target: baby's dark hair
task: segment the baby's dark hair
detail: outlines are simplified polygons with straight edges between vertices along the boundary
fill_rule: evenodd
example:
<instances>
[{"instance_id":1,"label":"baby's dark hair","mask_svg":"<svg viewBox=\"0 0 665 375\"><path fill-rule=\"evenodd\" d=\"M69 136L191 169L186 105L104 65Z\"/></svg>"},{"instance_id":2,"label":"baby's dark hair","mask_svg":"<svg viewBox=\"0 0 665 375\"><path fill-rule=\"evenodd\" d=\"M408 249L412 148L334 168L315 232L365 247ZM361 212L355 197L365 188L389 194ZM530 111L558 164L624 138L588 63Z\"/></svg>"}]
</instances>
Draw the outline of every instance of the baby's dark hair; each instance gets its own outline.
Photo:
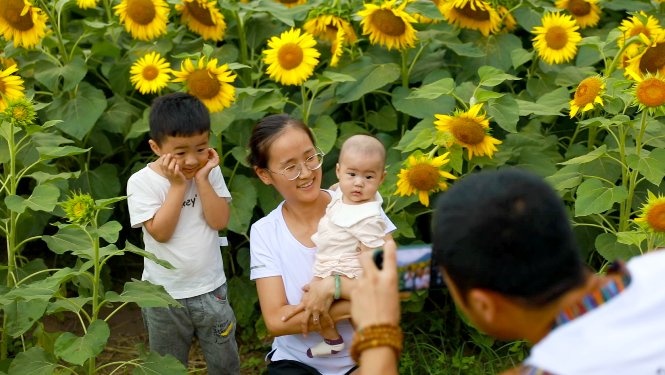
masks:
<instances>
[{"instance_id":1,"label":"baby's dark hair","mask_svg":"<svg viewBox=\"0 0 665 375\"><path fill-rule=\"evenodd\" d=\"M466 176L441 196L437 203L432 230L434 264L443 268L465 302L469 290L475 288L491 290L516 299L530 306L542 306L555 300L567 291L584 283L586 268L576 243L565 207L557 193L539 177L529 172L510 168L496 171L484 171Z\"/></svg>"},{"instance_id":2,"label":"baby's dark hair","mask_svg":"<svg viewBox=\"0 0 665 375\"><path fill-rule=\"evenodd\" d=\"M250 152L247 158L248 163L252 166L260 168L267 168L268 162L268 151L273 141L285 130L290 127L303 130L308 136L313 145L317 145L311 130L305 123L300 120L295 119L286 114L273 114L265 117L256 124L253 129L248 144Z\"/></svg>"},{"instance_id":3,"label":"baby's dark hair","mask_svg":"<svg viewBox=\"0 0 665 375\"><path fill-rule=\"evenodd\" d=\"M150 136L159 146L168 137L197 135L210 131L210 117L209 112L205 105L197 98L190 94L182 92L176 92L157 97L153 102L151 107L149 119L150 132Z\"/></svg>"}]
</instances>

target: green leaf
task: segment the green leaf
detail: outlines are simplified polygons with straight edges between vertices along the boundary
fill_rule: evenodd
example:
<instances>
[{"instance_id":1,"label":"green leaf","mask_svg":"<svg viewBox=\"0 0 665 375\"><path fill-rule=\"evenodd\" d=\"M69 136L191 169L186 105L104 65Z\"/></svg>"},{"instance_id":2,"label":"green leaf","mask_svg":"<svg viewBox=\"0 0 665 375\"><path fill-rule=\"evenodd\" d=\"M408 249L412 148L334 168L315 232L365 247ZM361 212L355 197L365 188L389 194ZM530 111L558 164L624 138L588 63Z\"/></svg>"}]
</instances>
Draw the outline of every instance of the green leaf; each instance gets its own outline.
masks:
<instances>
[{"instance_id":1,"label":"green leaf","mask_svg":"<svg viewBox=\"0 0 665 375\"><path fill-rule=\"evenodd\" d=\"M116 221L111 221L104 224L97 229L97 234L106 241L110 243L114 243L117 241L119 233L122 228L122 225Z\"/></svg>"},{"instance_id":2,"label":"green leaf","mask_svg":"<svg viewBox=\"0 0 665 375\"><path fill-rule=\"evenodd\" d=\"M596 179L586 179L579 187L576 194L577 198L575 202L575 216L582 216L605 213L611 209L614 204L623 201L627 196L627 191L625 187L621 186L608 186Z\"/></svg>"},{"instance_id":3,"label":"green leaf","mask_svg":"<svg viewBox=\"0 0 665 375\"><path fill-rule=\"evenodd\" d=\"M403 152L409 152L418 149L427 149L432 146L436 131L433 125L433 121L430 119L426 119L421 121L414 127L406 132L395 148Z\"/></svg>"},{"instance_id":4,"label":"green leaf","mask_svg":"<svg viewBox=\"0 0 665 375\"><path fill-rule=\"evenodd\" d=\"M582 182L583 176L578 170L577 166L574 165L572 166L565 167L558 171L553 175L547 177L544 179L558 191L558 192L562 193L570 189L576 188Z\"/></svg>"},{"instance_id":5,"label":"green leaf","mask_svg":"<svg viewBox=\"0 0 665 375\"><path fill-rule=\"evenodd\" d=\"M523 65L529 61L533 58L533 52L520 48L511 51L511 59L513 68L517 68Z\"/></svg>"},{"instance_id":6,"label":"green leaf","mask_svg":"<svg viewBox=\"0 0 665 375\"><path fill-rule=\"evenodd\" d=\"M133 302L142 307L164 307L171 306L180 307L181 305L166 292L163 286L153 284L147 281L133 279L133 280L124 284L123 292L119 295L113 291L107 291L104 298L110 302Z\"/></svg>"},{"instance_id":7,"label":"green leaf","mask_svg":"<svg viewBox=\"0 0 665 375\"><path fill-rule=\"evenodd\" d=\"M444 20L441 12L433 2L429 1L418 1L408 3L405 10L410 14L416 13L431 19L440 20Z\"/></svg>"},{"instance_id":8,"label":"green leaf","mask_svg":"<svg viewBox=\"0 0 665 375\"><path fill-rule=\"evenodd\" d=\"M648 236L644 231L626 231L622 232L616 232L618 242L623 244L637 246L635 247L640 248L642 243L647 240Z\"/></svg>"},{"instance_id":9,"label":"green leaf","mask_svg":"<svg viewBox=\"0 0 665 375\"><path fill-rule=\"evenodd\" d=\"M102 320L95 320L89 326L86 333L83 337L79 337L69 332L65 332L56 339L54 350L55 355L68 362L78 365L82 365L88 360L95 357L102 352L107 342L110 335L110 329L106 321Z\"/></svg>"},{"instance_id":10,"label":"green leaf","mask_svg":"<svg viewBox=\"0 0 665 375\"><path fill-rule=\"evenodd\" d=\"M49 301L55 293L59 291L61 284L70 279L81 274L81 271L76 271L70 268L63 268L46 278L41 280L26 284L22 284L18 287L13 288L8 292L0 295L0 305L6 305L14 302L15 301L29 301L36 300Z\"/></svg>"},{"instance_id":11,"label":"green leaf","mask_svg":"<svg viewBox=\"0 0 665 375\"><path fill-rule=\"evenodd\" d=\"M352 82L357 80L356 78L350 75L346 74L339 73L326 70L321 76L319 80L322 82Z\"/></svg>"},{"instance_id":12,"label":"green leaf","mask_svg":"<svg viewBox=\"0 0 665 375\"><path fill-rule=\"evenodd\" d=\"M398 118L397 114L394 108L390 105L383 105L378 112L370 111L367 116L367 122L372 126L378 130L388 132L397 130L398 126L397 120Z\"/></svg>"},{"instance_id":13,"label":"green leaf","mask_svg":"<svg viewBox=\"0 0 665 375\"><path fill-rule=\"evenodd\" d=\"M333 148L337 139L337 126L334 120L330 116L326 115L323 115L318 117L314 125L311 129L314 134L316 141L316 143L320 150L327 153Z\"/></svg>"},{"instance_id":14,"label":"green leaf","mask_svg":"<svg viewBox=\"0 0 665 375\"><path fill-rule=\"evenodd\" d=\"M44 235L42 238L50 249L57 254L63 254L68 251L77 252L77 253L89 250L92 245L89 238L81 228L73 226L62 227L54 236Z\"/></svg>"},{"instance_id":15,"label":"green leaf","mask_svg":"<svg viewBox=\"0 0 665 375\"><path fill-rule=\"evenodd\" d=\"M403 87L399 86L392 91L392 104L397 111L404 113L416 118L429 120L433 122L435 114L444 114L451 113L455 107L455 99L450 95L442 95L435 99L421 100L417 100L407 99L407 96L412 92Z\"/></svg>"},{"instance_id":16,"label":"green leaf","mask_svg":"<svg viewBox=\"0 0 665 375\"><path fill-rule=\"evenodd\" d=\"M25 301L18 301L2 306L7 320L6 331L11 337L17 337L27 332L43 315L49 303L48 300L29 300Z\"/></svg>"},{"instance_id":17,"label":"green leaf","mask_svg":"<svg viewBox=\"0 0 665 375\"><path fill-rule=\"evenodd\" d=\"M365 95L392 83L399 78L401 73L400 68L397 64L390 63L386 64L376 64L366 67L361 75L353 75L359 80L352 82L341 83L337 90L338 96L338 103L347 103L355 101Z\"/></svg>"},{"instance_id":18,"label":"green leaf","mask_svg":"<svg viewBox=\"0 0 665 375\"><path fill-rule=\"evenodd\" d=\"M88 71L85 61L81 56L76 56L64 65L56 65L50 60L41 60L36 63L35 70L35 79L44 85L51 91L57 92L61 90L66 91L72 90L76 85L80 83ZM58 85L61 79L63 79L63 86L58 89Z\"/></svg>"},{"instance_id":19,"label":"green leaf","mask_svg":"<svg viewBox=\"0 0 665 375\"><path fill-rule=\"evenodd\" d=\"M8 375L23 375L27 374L34 375L52 375L58 372L56 370L59 366L54 356L40 347L32 347L26 351L18 353L9 367Z\"/></svg>"},{"instance_id":20,"label":"green leaf","mask_svg":"<svg viewBox=\"0 0 665 375\"><path fill-rule=\"evenodd\" d=\"M483 66L478 69L478 74L480 78L479 86L493 87L498 85L502 83L507 80L520 80L520 78L506 73L499 69L495 68L491 66Z\"/></svg>"},{"instance_id":21,"label":"green leaf","mask_svg":"<svg viewBox=\"0 0 665 375\"><path fill-rule=\"evenodd\" d=\"M56 125L59 129L81 141L91 130L107 106L107 101L103 91L86 82L81 82L74 96L64 95L55 97L54 101L47 109L47 114L49 118L61 119L63 122Z\"/></svg>"},{"instance_id":22,"label":"green leaf","mask_svg":"<svg viewBox=\"0 0 665 375\"><path fill-rule=\"evenodd\" d=\"M603 145L588 153L560 163L558 164L565 165L572 165L583 164L588 163L597 159L607 154L607 147L604 143Z\"/></svg>"},{"instance_id":23,"label":"green leaf","mask_svg":"<svg viewBox=\"0 0 665 375\"><path fill-rule=\"evenodd\" d=\"M627 260L632 257L640 254L639 249L619 242L617 236L611 233L602 233L596 237L595 246L599 254L606 260L612 262L616 260Z\"/></svg>"},{"instance_id":24,"label":"green leaf","mask_svg":"<svg viewBox=\"0 0 665 375\"><path fill-rule=\"evenodd\" d=\"M485 57L486 53L480 49L473 43L466 43L462 44L458 43L446 43L446 47L450 49L458 55L460 56L475 57Z\"/></svg>"},{"instance_id":25,"label":"green leaf","mask_svg":"<svg viewBox=\"0 0 665 375\"><path fill-rule=\"evenodd\" d=\"M417 89L414 89L405 99L436 99L443 95L450 95L454 91L455 85L453 78L443 78L432 83L424 85Z\"/></svg>"},{"instance_id":26,"label":"green leaf","mask_svg":"<svg viewBox=\"0 0 665 375\"><path fill-rule=\"evenodd\" d=\"M232 299L237 297L242 299L242 303L232 305L239 326L244 327L251 326L258 316L257 311L257 307L258 297L255 284L246 277L238 277L237 276L228 280L229 294L229 298Z\"/></svg>"},{"instance_id":27,"label":"green leaf","mask_svg":"<svg viewBox=\"0 0 665 375\"><path fill-rule=\"evenodd\" d=\"M174 357L170 355L162 356L155 352L152 351L140 357L141 362L135 364L131 375L153 375L157 374L174 375L187 375L188 373L184 365Z\"/></svg>"},{"instance_id":28,"label":"green leaf","mask_svg":"<svg viewBox=\"0 0 665 375\"><path fill-rule=\"evenodd\" d=\"M54 159L67 156L76 155L88 152L91 148L84 149L82 148L71 146L57 146L53 147L36 147L36 148L40 155L41 160L47 160Z\"/></svg>"},{"instance_id":29,"label":"green leaf","mask_svg":"<svg viewBox=\"0 0 665 375\"><path fill-rule=\"evenodd\" d=\"M26 201L26 206L34 211L52 212L56 205L57 205L60 194L60 190L55 185L47 184L39 185L33 190L31 196Z\"/></svg>"},{"instance_id":30,"label":"green leaf","mask_svg":"<svg viewBox=\"0 0 665 375\"><path fill-rule=\"evenodd\" d=\"M640 156L633 154L627 156L628 167L638 170L648 181L657 186L661 184L665 175L665 149L659 148L651 151L643 150Z\"/></svg>"},{"instance_id":31,"label":"green leaf","mask_svg":"<svg viewBox=\"0 0 665 375\"><path fill-rule=\"evenodd\" d=\"M253 214L253 209L257 202L257 193L251 182L249 177L237 174L233 179L229 187L232 197L230 204L230 220L227 229L240 234L245 234L249 228L249 224Z\"/></svg>"},{"instance_id":32,"label":"green leaf","mask_svg":"<svg viewBox=\"0 0 665 375\"><path fill-rule=\"evenodd\" d=\"M515 99L509 95L505 95L490 102L488 109L488 113L497 124L503 129L508 132L513 133L517 132L517 126L519 119L519 107Z\"/></svg>"},{"instance_id":33,"label":"green leaf","mask_svg":"<svg viewBox=\"0 0 665 375\"><path fill-rule=\"evenodd\" d=\"M158 258L152 253L144 250L136 246L129 242L126 242L124 251L130 252L138 255L148 259L156 263L165 268L170 269L176 268L167 261Z\"/></svg>"}]
</instances>

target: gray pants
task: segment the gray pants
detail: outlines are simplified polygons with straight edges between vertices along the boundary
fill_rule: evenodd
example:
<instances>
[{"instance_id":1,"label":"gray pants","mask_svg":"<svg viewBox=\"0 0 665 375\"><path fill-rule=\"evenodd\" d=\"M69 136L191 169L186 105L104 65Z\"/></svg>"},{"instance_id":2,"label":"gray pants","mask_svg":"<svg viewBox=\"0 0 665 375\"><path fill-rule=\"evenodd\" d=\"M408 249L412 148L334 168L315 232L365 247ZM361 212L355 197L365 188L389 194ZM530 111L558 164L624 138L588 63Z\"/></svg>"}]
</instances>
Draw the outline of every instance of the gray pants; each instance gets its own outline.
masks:
<instances>
[{"instance_id":1,"label":"gray pants","mask_svg":"<svg viewBox=\"0 0 665 375\"><path fill-rule=\"evenodd\" d=\"M223 374L238 375L240 364L237 344L235 340L236 324L235 316L227 298L227 284L223 285L213 291L199 296L177 300L184 306L182 308L168 307L143 308L142 312L144 321L148 332L150 350L163 355L170 354L187 366L189 352L194 334L198 339L205 358L209 375Z\"/></svg>"}]
</instances>

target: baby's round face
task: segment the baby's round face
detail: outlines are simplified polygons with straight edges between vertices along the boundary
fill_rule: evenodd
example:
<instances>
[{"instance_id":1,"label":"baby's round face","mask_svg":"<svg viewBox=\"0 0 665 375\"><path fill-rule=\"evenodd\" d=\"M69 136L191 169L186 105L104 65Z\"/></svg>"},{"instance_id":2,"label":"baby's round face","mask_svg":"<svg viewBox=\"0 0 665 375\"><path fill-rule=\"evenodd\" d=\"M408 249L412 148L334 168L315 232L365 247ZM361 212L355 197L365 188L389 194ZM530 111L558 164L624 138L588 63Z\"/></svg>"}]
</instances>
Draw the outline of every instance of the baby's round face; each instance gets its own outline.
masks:
<instances>
[{"instance_id":1,"label":"baby's round face","mask_svg":"<svg viewBox=\"0 0 665 375\"><path fill-rule=\"evenodd\" d=\"M383 157L378 153L363 153L351 150L347 150L341 155L337 164L336 172L339 182L339 187L342 191L344 203L351 204L362 204L374 200L375 195L384 179L385 174Z\"/></svg>"}]
</instances>

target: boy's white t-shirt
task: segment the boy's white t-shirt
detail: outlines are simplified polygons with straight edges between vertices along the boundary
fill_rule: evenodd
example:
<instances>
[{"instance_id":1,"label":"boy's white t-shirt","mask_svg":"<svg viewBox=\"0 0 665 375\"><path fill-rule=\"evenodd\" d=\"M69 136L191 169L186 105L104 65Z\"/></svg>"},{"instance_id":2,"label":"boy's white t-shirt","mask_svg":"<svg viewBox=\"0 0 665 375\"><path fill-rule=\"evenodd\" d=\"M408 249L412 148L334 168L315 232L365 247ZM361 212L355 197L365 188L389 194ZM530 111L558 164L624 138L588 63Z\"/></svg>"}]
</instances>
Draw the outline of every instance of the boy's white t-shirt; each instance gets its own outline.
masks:
<instances>
[{"instance_id":1,"label":"boy's white t-shirt","mask_svg":"<svg viewBox=\"0 0 665 375\"><path fill-rule=\"evenodd\" d=\"M300 303L303 293L301 288L312 280L316 249L304 246L290 232L284 220L282 212L283 201L273 211L253 224L250 233L250 251L251 255L250 272L250 280L268 277L280 276L283 281L288 304L295 305ZM273 342L272 348L274 352L271 360L294 360L315 368L324 375L343 375L353 367L354 363L348 351L351 343L354 331L348 319L337 323L336 327L346 343L346 349L337 354L327 357L307 357L306 350L321 342L321 336L315 333L309 334L306 338L302 334L286 335L276 337ZM392 232L397 227L382 213L387 225L386 233Z\"/></svg>"},{"instance_id":2,"label":"boy's white t-shirt","mask_svg":"<svg viewBox=\"0 0 665 375\"><path fill-rule=\"evenodd\" d=\"M631 281L624 291L600 306L573 320L555 329L532 348L531 353L525 364L559 375L665 375L665 249L631 259L627 264L631 277Z\"/></svg>"},{"instance_id":3,"label":"boy's white t-shirt","mask_svg":"<svg viewBox=\"0 0 665 375\"><path fill-rule=\"evenodd\" d=\"M168 262L176 268L169 270L144 257L144 267L142 279L163 286L175 300L197 296L212 291L226 282L220 248L218 231L209 226L205 220L196 185L193 179L187 181L188 185L179 219L171 239L163 244L153 238L143 225L145 221L152 219L165 200L170 186L169 180L147 166L132 175L127 184L128 203L131 226L135 228L142 227L145 250ZM231 197L218 165L209 172L209 180L217 195L229 199Z\"/></svg>"}]
</instances>

